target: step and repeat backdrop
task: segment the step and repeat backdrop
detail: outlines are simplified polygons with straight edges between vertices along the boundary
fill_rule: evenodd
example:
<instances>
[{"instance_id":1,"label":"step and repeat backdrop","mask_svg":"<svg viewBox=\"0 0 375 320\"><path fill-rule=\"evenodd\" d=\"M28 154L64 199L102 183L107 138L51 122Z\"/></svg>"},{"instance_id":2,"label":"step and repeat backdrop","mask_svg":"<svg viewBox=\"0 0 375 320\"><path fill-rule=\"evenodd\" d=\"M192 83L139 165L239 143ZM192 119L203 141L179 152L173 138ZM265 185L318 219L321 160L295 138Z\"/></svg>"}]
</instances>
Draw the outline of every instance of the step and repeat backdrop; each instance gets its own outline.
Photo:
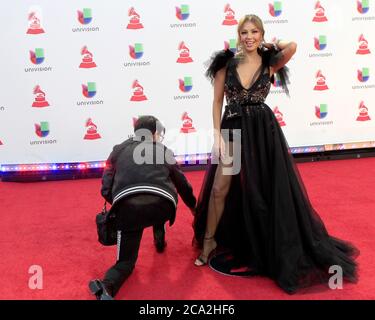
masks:
<instances>
[{"instance_id":1,"label":"step and repeat backdrop","mask_svg":"<svg viewBox=\"0 0 375 320\"><path fill-rule=\"evenodd\" d=\"M294 40L298 45L297 53L290 62L290 98L283 92L277 76L266 101L277 117L293 152L374 147L375 135L375 1L369 0L285 0L281 1L163 0L158 1L142 0L127 1L119 0L63 0L33 0L1 1L0 20L0 38L2 46L0 53L0 164L60 163L105 160L114 145L121 142L132 134L134 121L141 115L153 114L167 127L164 143L175 151L175 155L190 156L209 153L212 145L212 107L213 88L204 75L206 62L214 52L226 48L235 49L238 21L243 15L253 13L263 18L267 41L274 39Z\"/></svg>"}]
</instances>

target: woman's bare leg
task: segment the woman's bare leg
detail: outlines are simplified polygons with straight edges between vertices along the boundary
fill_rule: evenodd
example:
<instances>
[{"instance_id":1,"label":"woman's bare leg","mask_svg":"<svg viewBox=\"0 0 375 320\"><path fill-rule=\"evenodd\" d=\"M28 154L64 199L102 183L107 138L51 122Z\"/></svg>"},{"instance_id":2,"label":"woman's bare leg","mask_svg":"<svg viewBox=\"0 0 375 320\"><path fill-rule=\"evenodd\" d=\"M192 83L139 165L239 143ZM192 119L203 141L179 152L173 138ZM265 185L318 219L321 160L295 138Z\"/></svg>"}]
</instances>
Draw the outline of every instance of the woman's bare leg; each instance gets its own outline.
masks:
<instances>
[{"instance_id":1,"label":"woman's bare leg","mask_svg":"<svg viewBox=\"0 0 375 320\"><path fill-rule=\"evenodd\" d=\"M232 177L232 175L228 174L228 170L232 167L232 163L228 163L227 159L223 159L225 160L219 162L215 175L213 185L210 196L208 208L206 229L203 244L203 249L199 257L194 263L199 266L206 264L209 256L212 251L216 248L216 242L214 238L218 224L222 216L224 209L226 197L229 191ZM231 156L232 145L231 143L226 146L228 152L229 151L228 155Z\"/></svg>"}]
</instances>

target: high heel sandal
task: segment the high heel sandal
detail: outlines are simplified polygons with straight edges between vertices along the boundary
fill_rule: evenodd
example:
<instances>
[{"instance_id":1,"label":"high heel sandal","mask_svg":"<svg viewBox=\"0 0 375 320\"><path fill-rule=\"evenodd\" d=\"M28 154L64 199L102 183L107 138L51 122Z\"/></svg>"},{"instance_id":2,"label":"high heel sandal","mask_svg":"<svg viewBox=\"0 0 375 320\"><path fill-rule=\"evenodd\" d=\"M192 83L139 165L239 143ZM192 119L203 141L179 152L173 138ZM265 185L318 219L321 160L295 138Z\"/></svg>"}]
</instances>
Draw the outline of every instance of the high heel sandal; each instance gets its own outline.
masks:
<instances>
[{"instance_id":1,"label":"high heel sandal","mask_svg":"<svg viewBox=\"0 0 375 320\"><path fill-rule=\"evenodd\" d=\"M214 236L208 238L204 238L204 242L209 242L213 241L213 245L207 255L204 255L202 252L195 261L194 264L197 266L203 266L207 264L210 257L215 252L217 245L216 241L214 240ZM204 250L204 247L203 248Z\"/></svg>"}]
</instances>

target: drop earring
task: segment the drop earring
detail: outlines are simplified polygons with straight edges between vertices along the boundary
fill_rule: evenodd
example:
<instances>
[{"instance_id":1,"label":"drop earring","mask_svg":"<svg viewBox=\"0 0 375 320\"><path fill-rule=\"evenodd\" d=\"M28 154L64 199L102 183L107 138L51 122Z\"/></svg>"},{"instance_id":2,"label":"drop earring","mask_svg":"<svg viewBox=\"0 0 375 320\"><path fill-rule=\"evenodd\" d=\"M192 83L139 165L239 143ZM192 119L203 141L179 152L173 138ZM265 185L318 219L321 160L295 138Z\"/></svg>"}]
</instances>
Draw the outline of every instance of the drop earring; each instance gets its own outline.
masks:
<instances>
[{"instance_id":1,"label":"drop earring","mask_svg":"<svg viewBox=\"0 0 375 320\"><path fill-rule=\"evenodd\" d=\"M243 47L243 43L241 42L239 45L239 52L243 52L244 51Z\"/></svg>"}]
</instances>

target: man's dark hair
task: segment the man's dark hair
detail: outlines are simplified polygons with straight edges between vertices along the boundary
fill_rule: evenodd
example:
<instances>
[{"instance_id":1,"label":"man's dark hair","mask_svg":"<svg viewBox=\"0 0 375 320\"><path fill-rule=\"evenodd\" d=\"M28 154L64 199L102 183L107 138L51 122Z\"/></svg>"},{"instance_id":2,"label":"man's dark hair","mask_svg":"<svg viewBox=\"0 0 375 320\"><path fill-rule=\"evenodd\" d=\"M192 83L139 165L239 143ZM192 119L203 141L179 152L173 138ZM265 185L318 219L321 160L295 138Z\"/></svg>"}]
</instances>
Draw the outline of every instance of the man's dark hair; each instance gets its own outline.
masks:
<instances>
[{"instance_id":1,"label":"man's dark hair","mask_svg":"<svg viewBox=\"0 0 375 320\"><path fill-rule=\"evenodd\" d=\"M147 131L149 131L152 135L156 132L160 133L164 133L165 132L165 128L159 120L155 117L151 115L146 115L138 118L138 119L135 123L134 128L134 132L136 136L138 135L142 135L142 136L146 135Z\"/></svg>"}]
</instances>

